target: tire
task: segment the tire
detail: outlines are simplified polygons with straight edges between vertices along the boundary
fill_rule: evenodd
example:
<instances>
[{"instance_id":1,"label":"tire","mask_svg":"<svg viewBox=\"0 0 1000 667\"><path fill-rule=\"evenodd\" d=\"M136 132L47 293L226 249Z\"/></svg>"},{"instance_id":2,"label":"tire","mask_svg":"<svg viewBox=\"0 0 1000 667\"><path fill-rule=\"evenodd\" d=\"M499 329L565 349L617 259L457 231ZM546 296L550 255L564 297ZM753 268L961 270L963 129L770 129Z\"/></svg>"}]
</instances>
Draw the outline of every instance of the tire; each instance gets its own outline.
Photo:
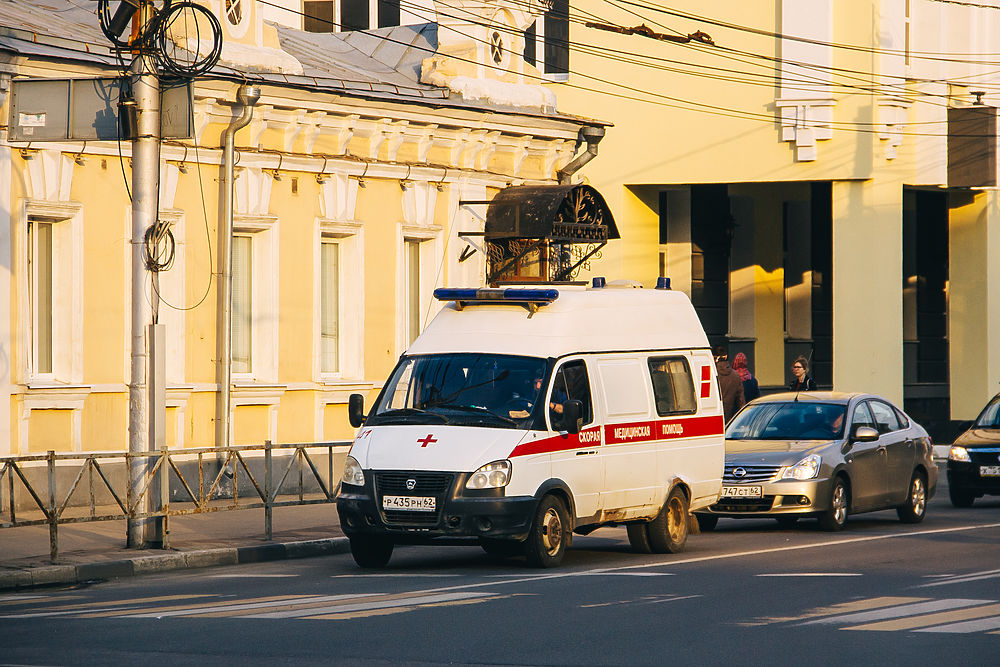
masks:
<instances>
[{"instance_id":1,"label":"tire","mask_svg":"<svg viewBox=\"0 0 1000 667\"><path fill-rule=\"evenodd\" d=\"M550 568L558 566L563 559L571 532L567 510L563 501L552 495L547 495L539 503L529 535L524 545L524 552L529 565L538 568Z\"/></svg>"},{"instance_id":2,"label":"tire","mask_svg":"<svg viewBox=\"0 0 1000 667\"><path fill-rule=\"evenodd\" d=\"M850 502L850 495L848 486L843 478L837 477L831 490L830 497L830 508L819 515L819 523L821 528L826 531L834 532L842 530L846 524Z\"/></svg>"},{"instance_id":3,"label":"tire","mask_svg":"<svg viewBox=\"0 0 1000 667\"><path fill-rule=\"evenodd\" d=\"M975 494L960 488L949 486L949 497L952 505L957 508L967 508L972 507L976 498Z\"/></svg>"},{"instance_id":4,"label":"tire","mask_svg":"<svg viewBox=\"0 0 1000 667\"><path fill-rule=\"evenodd\" d=\"M491 538L480 538L480 545L491 558L500 559L504 559L514 557L520 555L523 550L523 544L517 541Z\"/></svg>"},{"instance_id":5,"label":"tire","mask_svg":"<svg viewBox=\"0 0 1000 667\"><path fill-rule=\"evenodd\" d=\"M626 524L627 532L630 545L635 552L645 554L653 553L649 538L648 523L644 522Z\"/></svg>"},{"instance_id":6,"label":"tire","mask_svg":"<svg viewBox=\"0 0 1000 667\"><path fill-rule=\"evenodd\" d=\"M352 555L358 566L367 569L381 569L387 565L391 557L394 546L391 540L385 538L370 536L355 536L350 538L350 546Z\"/></svg>"},{"instance_id":7,"label":"tire","mask_svg":"<svg viewBox=\"0 0 1000 667\"><path fill-rule=\"evenodd\" d=\"M719 517L714 515L700 514L696 514L696 519L701 533L714 531L718 523Z\"/></svg>"},{"instance_id":8,"label":"tire","mask_svg":"<svg viewBox=\"0 0 1000 667\"><path fill-rule=\"evenodd\" d=\"M793 529L796 525L799 517L794 515L790 516L782 516L776 517L777 522L780 529Z\"/></svg>"},{"instance_id":9,"label":"tire","mask_svg":"<svg viewBox=\"0 0 1000 667\"><path fill-rule=\"evenodd\" d=\"M896 508L897 516L902 523L914 524L919 523L923 520L926 512L927 494L926 482L922 473L918 472L914 472L908 487L907 500L902 504Z\"/></svg>"},{"instance_id":10,"label":"tire","mask_svg":"<svg viewBox=\"0 0 1000 667\"><path fill-rule=\"evenodd\" d=\"M679 553L684 550L689 532L688 516L689 516L687 496L680 487L674 487L669 494L663 508L655 519L646 525L650 544L654 553Z\"/></svg>"}]
</instances>

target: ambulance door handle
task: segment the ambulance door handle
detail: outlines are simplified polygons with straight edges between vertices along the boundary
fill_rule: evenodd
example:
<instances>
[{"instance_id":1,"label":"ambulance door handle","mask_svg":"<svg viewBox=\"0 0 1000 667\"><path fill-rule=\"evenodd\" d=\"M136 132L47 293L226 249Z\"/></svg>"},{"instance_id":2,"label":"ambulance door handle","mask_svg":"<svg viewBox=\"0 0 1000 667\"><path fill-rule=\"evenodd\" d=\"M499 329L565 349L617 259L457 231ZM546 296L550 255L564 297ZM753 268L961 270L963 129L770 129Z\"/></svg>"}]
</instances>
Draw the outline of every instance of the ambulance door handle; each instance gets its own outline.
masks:
<instances>
[{"instance_id":1,"label":"ambulance door handle","mask_svg":"<svg viewBox=\"0 0 1000 667\"><path fill-rule=\"evenodd\" d=\"M586 451L578 451L576 452L576 456L590 455L599 453L596 451L598 450L590 450Z\"/></svg>"}]
</instances>

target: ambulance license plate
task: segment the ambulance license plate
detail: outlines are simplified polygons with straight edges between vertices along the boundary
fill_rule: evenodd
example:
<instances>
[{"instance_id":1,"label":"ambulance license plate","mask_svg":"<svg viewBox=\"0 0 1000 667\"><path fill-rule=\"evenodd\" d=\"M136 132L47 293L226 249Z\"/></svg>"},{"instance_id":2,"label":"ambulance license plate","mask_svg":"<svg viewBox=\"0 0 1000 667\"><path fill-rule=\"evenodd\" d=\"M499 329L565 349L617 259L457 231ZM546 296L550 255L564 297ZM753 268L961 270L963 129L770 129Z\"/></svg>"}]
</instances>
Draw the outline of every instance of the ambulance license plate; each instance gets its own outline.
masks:
<instances>
[{"instance_id":1,"label":"ambulance license plate","mask_svg":"<svg viewBox=\"0 0 1000 667\"><path fill-rule=\"evenodd\" d=\"M434 511L436 508L436 497L401 496L391 495L387 495L383 497L383 510Z\"/></svg>"},{"instance_id":2,"label":"ambulance license plate","mask_svg":"<svg viewBox=\"0 0 1000 667\"><path fill-rule=\"evenodd\" d=\"M1000 476L1000 466L980 466L980 476L987 477Z\"/></svg>"},{"instance_id":3,"label":"ambulance license plate","mask_svg":"<svg viewBox=\"0 0 1000 667\"><path fill-rule=\"evenodd\" d=\"M721 497L762 497L762 486L722 486Z\"/></svg>"}]
</instances>

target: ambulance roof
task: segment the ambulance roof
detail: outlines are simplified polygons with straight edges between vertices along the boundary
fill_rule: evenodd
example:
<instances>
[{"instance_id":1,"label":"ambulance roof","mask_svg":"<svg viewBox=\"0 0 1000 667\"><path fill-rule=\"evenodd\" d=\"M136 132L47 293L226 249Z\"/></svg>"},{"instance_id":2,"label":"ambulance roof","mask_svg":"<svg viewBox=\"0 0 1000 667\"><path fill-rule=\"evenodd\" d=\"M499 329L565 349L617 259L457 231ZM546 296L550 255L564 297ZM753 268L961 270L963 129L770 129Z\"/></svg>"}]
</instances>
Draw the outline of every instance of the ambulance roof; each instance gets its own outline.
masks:
<instances>
[{"instance_id":1,"label":"ambulance roof","mask_svg":"<svg viewBox=\"0 0 1000 667\"><path fill-rule=\"evenodd\" d=\"M592 288L581 286L551 286L559 294L554 300L531 313L524 304L499 299L484 303L475 301L449 302L429 324L407 351L409 355L463 352L486 352L544 357L556 357L578 353L643 350L660 350L709 347L707 338L691 302L683 292L659 289Z\"/></svg>"}]
</instances>

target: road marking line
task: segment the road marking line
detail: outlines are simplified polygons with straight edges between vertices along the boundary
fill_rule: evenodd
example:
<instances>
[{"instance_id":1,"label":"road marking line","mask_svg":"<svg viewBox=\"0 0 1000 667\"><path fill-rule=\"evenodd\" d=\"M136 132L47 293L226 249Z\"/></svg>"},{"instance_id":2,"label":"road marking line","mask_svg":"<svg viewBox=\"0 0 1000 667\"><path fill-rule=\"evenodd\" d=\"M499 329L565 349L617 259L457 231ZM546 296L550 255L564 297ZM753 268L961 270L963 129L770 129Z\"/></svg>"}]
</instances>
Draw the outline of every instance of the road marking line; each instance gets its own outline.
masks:
<instances>
[{"instance_id":1,"label":"road marking line","mask_svg":"<svg viewBox=\"0 0 1000 667\"><path fill-rule=\"evenodd\" d=\"M0 605L13 604L26 600L58 599L54 597L56 596L20 594L22 595L14 594L8 595L0 596ZM70 596L73 597L81 597L79 596Z\"/></svg>"},{"instance_id":2,"label":"road marking line","mask_svg":"<svg viewBox=\"0 0 1000 667\"><path fill-rule=\"evenodd\" d=\"M784 617L767 617L761 618L756 621L741 622L736 624L745 627L751 627L779 623L785 623L799 621L819 617L887 607L903 604L929 600L929 598L885 596L880 597L857 600L812 609L796 616Z\"/></svg>"},{"instance_id":3,"label":"road marking line","mask_svg":"<svg viewBox=\"0 0 1000 667\"><path fill-rule=\"evenodd\" d=\"M905 630L989 616L1000 613L1000 604L990 604L984 606L954 610L918 616L878 622L855 626L842 628L846 630L879 631L892 631Z\"/></svg>"},{"instance_id":4,"label":"road marking line","mask_svg":"<svg viewBox=\"0 0 1000 667\"><path fill-rule=\"evenodd\" d=\"M931 633L968 633L1000 629L1000 616L996 616L991 618L961 622L918 629L912 632Z\"/></svg>"},{"instance_id":5,"label":"road marking line","mask_svg":"<svg viewBox=\"0 0 1000 667\"><path fill-rule=\"evenodd\" d=\"M675 576L675 573L662 572L583 572L577 576L626 576L647 577L670 576Z\"/></svg>"},{"instance_id":6,"label":"road marking line","mask_svg":"<svg viewBox=\"0 0 1000 667\"><path fill-rule=\"evenodd\" d=\"M212 575L206 578L216 578L245 579L258 578L291 578L301 576L296 574L219 574L217 575Z\"/></svg>"},{"instance_id":7,"label":"road marking line","mask_svg":"<svg viewBox=\"0 0 1000 667\"><path fill-rule=\"evenodd\" d=\"M355 594L343 594L328 596L282 596L278 599L270 598L244 602L219 605L202 605L159 611L125 614L125 616L132 618L160 618L176 616L192 616L215 613L274 607L300 606L306 604L318 604L348 598L357 598Z\"/></svg>"},{"instance_id":8,"label":"road marking line","mask_svg":"<svg viewBox=\"0 0 1000 667\"><path fill-rule=\"evenodd\" d=\"M416 605L367 610L358 612L333 613L314 616L300 617L309 620L348 620L401 613L405 613L421 609L478 604L508 597L503 595L454 600Z\"/></svg>"},{"instance_id":9,"label":"road marking line","mask_svg":"<svg viewBox=\"0 0 1000 667\"><path fill-rule=\"evenodd\" d=\"M331 575L331 578L349 578L353 579L362 578L406 578L410 579L415 578L451 578L461 576L457 574L423 574L419 573L409 574L400 573L370 574L361 574Z\"/></svg>"},{"instance_id":10,"label":"road marking line","mask_svg":"<svg viewBox=\"0 0 1000 667\"><path fill-rule=\"evenodd\" d=\"M47 607L44 611L54 611L71 610L88 611L95 608L121 606L122 605L137 606L143 604L154 602L166 602L176 600L212 597L219 597L212 594L173 594L175 595L156 596L123 600L115 600L100 602L89 602L51 607Z\"/></svg>"},{"instance_id":11,"label":"road marking line","mask_svg":"<svg viewBox=\"0 0 1000 667\"><path fill-rule=\"evenodd\" d=\"M856 577L863 575L859 573L762 573L754 576L758 577Z\"/></svg>"},{"instance_id":12,"label":"road marking line","mask_svg":"<svg viewBox=\"0 0 1000 667\"><path fill-rule=\"evenodd\" d=\"M917 586L918 588L927 587L932 587L957 583L962 583L979 580L1000 577L1000 570L993 570L989 571L978 572L961 575L946 575L948 578Z\"/></svg>"},{"instance_id":13,"label":"road marking line","mask_svg":"<svg viewBox=\"0 0 1000 667\"><path fill-rule=\"evenodd\" d=\"M816 619L804 622L800 625L830 624L851 623L873 621L910 616L943 610L979 605L996 602L995 600L962 599L942 599L874 610Z\"/></svg>"},{"instance_id":14,"label":"road marking line","mask_svg":"<svg viewBox=\"0 0 1000 667\"><path fill-rule=\"evenodd\" d=\"M308 616L312 617L318 614L356 612L397 607L407 607L437 602L443 602L488 597L496 595L495 593L485 592L471 592L465 593L458 592L449 594L411 596L402 598L381 600L360 603L331 605L325 608L317 609L306 609L249 615L248 618L269 619L282 619Z\"/></svg>"},{"instance_id":15,"label":"road marking line","mask_svg":"<svg viewBox=\"0 0 1000 667\"><path fill-rule=\"evenodd\" d=\"M187 610L194 610L217 607L223 605L241 604L250 601L256 602L285 601L315 597L311 595L297 595L287 594L285 595L271 596L259 598L218 600L207 603L198 603L140 608L130 607L110 612L102 611L90 613L81 613L80 618L118 617L144 614L150 616L155 616L160 613Z\"/></svg>"}]
</instances>

